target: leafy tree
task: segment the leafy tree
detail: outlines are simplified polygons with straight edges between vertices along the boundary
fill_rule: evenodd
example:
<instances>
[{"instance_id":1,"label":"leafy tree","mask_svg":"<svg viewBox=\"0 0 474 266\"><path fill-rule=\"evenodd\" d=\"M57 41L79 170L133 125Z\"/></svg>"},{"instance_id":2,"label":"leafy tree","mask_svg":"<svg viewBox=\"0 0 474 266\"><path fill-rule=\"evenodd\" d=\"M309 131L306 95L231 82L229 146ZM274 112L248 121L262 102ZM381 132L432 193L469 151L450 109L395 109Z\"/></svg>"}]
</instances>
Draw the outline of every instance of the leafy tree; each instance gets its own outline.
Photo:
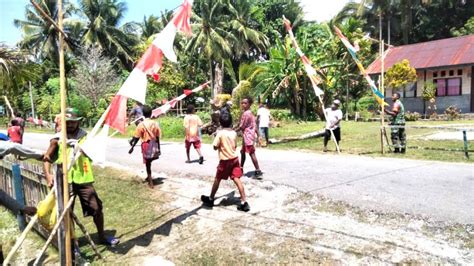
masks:
<instances>
[{"instance_id":1,"label":"leafy tree","mask_svg":"<svg viewBox=\"0 0 474 266\"><path fill-rule=\"evenodd\" d=\"M233 43L235 38L227 29L226 24L227 20L225 16L225 5L221 0L217 1L211 0L199 0L194 3L195 10L196 10L192 18L194 22L192 26L194 35L188 43L185 49L195 55L202 54L208 61L208 68L212 88L214 85L214 77L213 70L216 62L220 62L225 58L229 58L232 53L231 43Z\"/></svg>"},{"instance_id":2,"label":"leafy tree","mask_svg":"<svg viewBox=\"0 0 474 266\"><path fill-rule=\"evenodd\" d=\"M399 88L404 88L409 84L415 82L417 78L417 76L415 68L411 67L409 61L405 59L400 62L395 64L387 70L386 77L387 81L387 85L392 88L398 89Z\"/></svg>"},{"instance_id":3,"label":"leafy tree","mask_svg":"<svg viewBox=\"0 0 474 266\"><path fill-rule=\"evenodd\" d=\"M464 26L458 29L452 28L451 30L451 34L454 36L460 36L474 34L474 16L468 20Z\"/></svg>"},{"instance_id":4,"label":"leafy tree","mask_svg":"<svg viewBox=\"0 0 474 266\"><path fill-rule=\"evenodd\" d=\"M104 51L107 56L112 57L118 57L126 70L132 70L134 61L132 48L139 42L136 35L128 33L123 28L119 27L121 21L127 9L126 4L117 0L80 0L79 4L85 17L85 21L83 26L82 43L86 45L99 45Z\"/></svg>"},{"instance_id":5,"label":"leafy tree","mask_svg":"<svg viewBox=\"0 0 474 266\"><path fill-rule=\"evenodd\" d=\"M26 59L29 58L25 52L8 48L5 46L0 46L0 87L3 95L7 96L14 107L21 107L21 102L17 96L20 94L29 81L35 82L40 76L40 67L36 64Z\"/></svg>"},{"instance_id":6,"label":"leafy tree","mask_svg":"<svg viewBox=\"0 0 474 266\"><path fill-rule=\"evenodd\" d=\"M431 82L426 82L424 85L422 93L422 97L424 101L424 108L426 105L426 103L428 103L428 107L426 108L430 111L430 116L433 116L433 114L436 114L436 90L437 88L435 83ZM425 109L425 115L426 117L426 112L427 110Z\"/></svg>"},{"instance_id":7,"label":"leafy tree","mask_svg":"<svg viewBox=\"0 0 474 266\"><path fill-rule=\"evenodd\" d=\"M25 16L25 20L15 19L14 21L14 25L19 28L20 28L23 34L23 38L19 43L20 47L29 51L40 60L49 59L57 64L59 61L59 43L58 41L59 31L43 16L37 10L31 3L26 6ZM69 37L65 39L66 43L66 48L70 50L76 48L77 44L74 38L77 31L77 21L71 19L71 15L75 12L74 6L65 1L63 8L64 16L64 30ZM34 0L48 16L55 20L57 19L57 0Z\"/></svg>"},{"instance_id":8,"label":"leafy tree","mask_svg":"<svg viewBox=\"0 0 474 266\"><path fill-rule=\"evenodd\" d=\"M83 47L81 51L81 56L74 72L73 78L76 84L76 89L79 94L90 99L93 109L97 108L100 100L110 93L112 88L117 82L117 76L114 70L114 60L111 59L103 55L102 49L96 46Z\"/></svg>"}]
</instances>

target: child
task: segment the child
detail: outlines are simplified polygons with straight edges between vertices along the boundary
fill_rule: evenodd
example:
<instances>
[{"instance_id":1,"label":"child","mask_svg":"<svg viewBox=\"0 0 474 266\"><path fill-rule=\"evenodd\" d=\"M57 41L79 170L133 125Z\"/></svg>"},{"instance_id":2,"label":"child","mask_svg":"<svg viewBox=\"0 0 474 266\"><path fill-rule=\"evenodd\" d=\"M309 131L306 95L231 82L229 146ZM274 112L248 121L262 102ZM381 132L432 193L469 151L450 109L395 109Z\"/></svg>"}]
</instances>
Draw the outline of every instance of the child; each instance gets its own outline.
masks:
<instances>
[{"instance_id":1,"label":"child","mask_svg":"<svg viewBox=\"0 0 474 266\"><path fill-rule=\"evenodd\" d=\"M246 153L249 153L255 168L255 177L258 177L262 175L262 171L260 170L258 162L255 153L255 148L254 144L257 133L255 118L250 109L250 107L253 102L250 97L244 97L241 102L241 107L243 111L238 129L242 131L243 138L243 142L241 152L241 165L242 170L246 159Z\"/></svg>"},{"instance_id":2,"label":"child","mask_svg":"<svg viewBox=\"0 0 474 266\"><path fill-rule=\"evenodd\" d=\"M199 134L199 129L203 124L200 118L195 113L195 109L194 105L189 104L187 108L187 114L184 119L185 135L186 135L185 140L185 144L187 159L186 163L190 163L190 149L192 144L199 155L199 164L203 164L204 159L202 155L200 150L201 146L201 140Z\"/></svg>"},{"instance_id":3,"label":"child","mask_svg":"<svg viewBox=\"0 0 474 266\"><path fill-rule=\"evenodd\" d=\"M230 177L237 187L239 191L241 199L241 204L236 208L247 213L250 209L248 202L247 204L244 188L240 178L243 174L239 164L238 155L236 151L236 144L237 134L232 128L232 118L229 112L221 112L220 117L220 123L223 129L218 131L213 143L214 150L218 150L219 159L220 159L210 196L201 195L201 199L204 205L211 207L214 206L215 195L219 187L220 181L223 179L227 179Z\"/></svg>"},{"instance_id":4,"label":"child","mask_svg":"<svg viewBox=\"0 0 474 266\"><path fill-rule=\"evenodd\" d=\"M159 142L161 131L159 125L154 121L150 119L152 112L152 108L144 104L143 109L143 116L146 118L137 127L135 131L134 137L130 140L131 148L128 153L132 153L134 147L140 138L141 142L141 146L142 150L143 162L146 167L147 177L146 179L150 188L154 188L154 185L151 173L151 164L153 160L158 158L150 159L145 157L145 153L152 140L156 140L159 148Z\"/></svg>"},{"instance_id":5,"label":"child","mask_svg":"<svg viewBox=\"0 0 474 266\"><path fill-rule=\"evenodd\" d=\"M10 138L10 141L17 143L22 144L22 130L19 124L19 121L15 119L14 119L12 120L11 121L11 125L7 130L8 137Z\"/></svg>"}]
</instances>

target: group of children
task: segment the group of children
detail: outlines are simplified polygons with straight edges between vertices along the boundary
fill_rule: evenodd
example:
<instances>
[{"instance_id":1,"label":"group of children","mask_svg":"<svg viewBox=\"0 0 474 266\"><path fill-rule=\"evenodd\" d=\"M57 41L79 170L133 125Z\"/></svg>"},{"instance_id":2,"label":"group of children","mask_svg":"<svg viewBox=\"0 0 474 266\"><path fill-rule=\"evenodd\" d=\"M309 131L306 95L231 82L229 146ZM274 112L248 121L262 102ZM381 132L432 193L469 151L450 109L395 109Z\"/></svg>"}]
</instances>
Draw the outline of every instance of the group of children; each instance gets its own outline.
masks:
<instances>
[{"instance_id":1,"label":"group of children","mask_svg":"<svg viewBox=\"0 0 474 266\"><path fill-rule=\"evenodd\" d=\"M215 195L219 187L221 180L230 178L235 184L239 190L241 202L237 209L246 212L250 210L250 206L246 200L245 189L240 179L243 175L243 169L246 159L248 153L255 167L254 177L259 177L262 175L255 152L255 144L258 134L258 130L255 118L250 109L253 102L251 97L244 97L241 102L241 108L243 112L239 124L234 128L231 114L229 108L221 108L219 120L221 128L217 133L212 144L214 149L218 151L219 161L213 185L209 196L202 195L201 199L204 205L210 207L214 206ZM145 105L143 108L143 115L146 119L137 126L134 136L130 141L132 147L129 152L133 152L133 148L140 138L142 145L142 151L143 161L146 166L147 172L147 180L150 187L153 187L153 182L151 174L151 162L155 159L150 159L145 156L148 143L154 139L159 142L161 131L159 125L151 119L151 108ZM185 146L187 159L185 163L190 163L190 149L192 145L199 155L199 164L203 164L204 160L201 150L201 138L199 130L203 123L200 118L196 115L194 106L190 105L187 109L187 114L184 119L183 123L186 135L185 140ZM241 158L240 163L237 148L237 131L241 131L243 139L242 146L240 152Z\"/></svg>"}]
</instances>

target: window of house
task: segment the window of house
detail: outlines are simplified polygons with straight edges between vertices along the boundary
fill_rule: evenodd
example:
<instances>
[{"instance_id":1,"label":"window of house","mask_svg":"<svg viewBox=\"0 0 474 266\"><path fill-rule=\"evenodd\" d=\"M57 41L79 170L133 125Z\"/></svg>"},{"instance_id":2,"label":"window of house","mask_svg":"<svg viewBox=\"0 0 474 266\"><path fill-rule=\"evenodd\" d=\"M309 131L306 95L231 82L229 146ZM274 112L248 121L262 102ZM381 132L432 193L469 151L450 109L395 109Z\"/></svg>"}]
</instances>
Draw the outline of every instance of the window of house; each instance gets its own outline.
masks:
<instances>
[{"instance_id":1,"label":"window of house","mask_svg":"<svg viewBox=\"0 0 474 266\"><path fill-rule=\"evenodd\" d=\"M438 77L438 72L433 72L433 77L436 77L434 78Z\"/></svg>"},{"instance_id":2,"label":"window of house","mask_svg":"<svg viewBox=\"0 0 474 266\"><path fill-rule=\"evenodd\" d=\"M461 95L461 78L449 78L451 79L447 79L447 94L448 96Z\"/></svg>"},{"instance_id":3,"label":"window of house","mask_svg":"<svg viewBox=\"0 0 474 266\"><path fill-rule=\"evenodd\" d=\"M446 94L446 80L444 79L439 79L435 81L435 82L437 86L437 96L445 96Z\"/></svg>"},{"instance_id":4,"label":"window of house","mask_svg":"<svg viewBox=\"0 0 474 266\"><path fill-rule=\"evenodd\" d=\"M457 71L457 75L462 76L463 74L463 73L462 69L458 69Z\"/></svg>"},{"instance_id":5,"label":"window of house","mask_svg":"<svg viewBox=\"0 0 474 266\"><path fill-rule=\"evenodd\" d=\"M449 76L453 76L454 74L454 70L449 70Z\"/></svg>"},{"instance_id":6,"label":"window of house","mask_svg":"<svg viewBox=\"0 0 474 266\"><path fill-rule=\"evenodd\" d=\"M416 90L417 84L418 83L414 82L409 84L405 87L404 93L404 97L408 98L411 97L416 97Z\"/></svg>"},{"instance_id":7,"label":"window of house","mask_svg":"<svg viewBox=\"0 0 474 266\"><path fill-rule=\"evenodd\" d=\"M437 96L452 96L461 95L461 88L462 84L461 82L461 78L449 78L445 79L439 79L435 80L435 84L437 85Z\"/></svg>"},{"instance_id":8,"label":"window of house","mask_svg":"<svg viewBox=\"0 0 474 266\"><path fill-rule=\"evenodd\" d=\"M441 71L441 77L445 77L446 75L446 71Z\"/></svg>"}]
</instances>

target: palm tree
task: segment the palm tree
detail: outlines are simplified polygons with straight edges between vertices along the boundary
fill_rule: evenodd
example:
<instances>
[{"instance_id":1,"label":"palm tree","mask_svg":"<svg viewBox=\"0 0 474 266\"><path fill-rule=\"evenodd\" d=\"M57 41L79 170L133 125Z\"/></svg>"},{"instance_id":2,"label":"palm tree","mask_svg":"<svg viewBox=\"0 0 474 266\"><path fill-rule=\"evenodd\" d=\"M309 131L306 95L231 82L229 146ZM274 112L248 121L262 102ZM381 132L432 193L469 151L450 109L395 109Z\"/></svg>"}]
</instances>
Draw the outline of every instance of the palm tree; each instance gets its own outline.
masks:
<instances>
[{"instance_id":1,"label":"palm tree","mask_svg":"<svg viewBox=\"0 0 474 266\"><path fill-rule=\"evenodd\" d=\"M30 51L33 54L40 60L49 59L57 64L59 59L58 46L59 46L58 37L59 32L52 24L52 23L40 14L32 4L28 4L26 8L24 20L14 19L14 25L19 28L20 28L23 34L23 39L19 42L19 46L23 49ZM35 0L41 8L48 16L54 20L57 18L57 0ZM66 2L64 6L64 30L69 36L69 33L73 34L76 22L69 17L74 11L73 6ZM71 37L66 39L66 48L69 49L76 47L74 39Z\"/></svg>"},{"instance_id":2,"label":"palm tree","mask_svg":"<svg viewBox=\"0 0 474 266\"><path fill-rule=\"evenodd\" d=\"M265 52L269 45L268 37L261 32L254 29L256 24L251 17L251 2L248 0L227 0L227 5L230 11L231 19L229 22L229 26L235 37L237 42L232 44L233 56L235 59L239 59L245 56L248 58L251 56L258 57L261 53Z\"/></svg>"},{"instance_id":3,"label":"palm tree","mask_svg":"<svg viewBox=\"0 0 474 266\"><path fill-rule=\"evenodd\" d=\"M230 15L230 20L228 26L235 37L234 41L231 45L233 53L231 59L232 66L234 74L238 72L242 61L250 61L253 59L257 59L263 54L264 54L269 46L269 40L267 36L258 30L256 30L258 23L252 19L252 3L248 0L228 0L226 2Z\"/></svg>"},{"instance_id":4,"label":"palm tree","mask_svg":"<svg viewBox=\"0 0 474 266\"><path fill-rule=\"evenodd\" d=\"M86 45L97 45L103 49L105 54L110 57L118 57L124 67L131 71L134 61L132 48L135 46L138 41L135 35L125 32L123 28L119 27L120 22L123 17L127 9L125 3L117 0L81 0L79 3L84 16L85 16L85 23L82 35L82 42Z\"/></svg>"},{"instance_id":5,"label":"palm tree","mask_svg":"<svg viewBox=\"0 0 474 266\"><path fill-rule=\"evenodd\" d=\"M37 65L27 60L28 57L27 54L21 51L11 49L0 44L0 86L2 90L2 95L10 96L15 95L19 95L21 89L28 81L35 80L39 75L39 69ZM12 99L17 102L21 100L20 97L8 97Z\"/></svg>"},{"instance_id":6,"label":"palm tree","mask_svg":"<svg viewBox=\"0 0 474 266\"><path fill-rule=\"evenodd\" d=\"M231 33L227 29L226 21L227 17L224 12L225 5L224 7L222 0L200 0L195 2L194 7L196 11L193 15L194 24L192 25L194 34L193 36L186 46L186 51L190 51L194 54L202 54L207 58L208 62L209 73L211 81L211 87L214 87L214 79L213 68L216 62L220 62L222 59L231 57L232 49L230 44L236 42L236 37Z\"/></svg>"}]
</instances>

